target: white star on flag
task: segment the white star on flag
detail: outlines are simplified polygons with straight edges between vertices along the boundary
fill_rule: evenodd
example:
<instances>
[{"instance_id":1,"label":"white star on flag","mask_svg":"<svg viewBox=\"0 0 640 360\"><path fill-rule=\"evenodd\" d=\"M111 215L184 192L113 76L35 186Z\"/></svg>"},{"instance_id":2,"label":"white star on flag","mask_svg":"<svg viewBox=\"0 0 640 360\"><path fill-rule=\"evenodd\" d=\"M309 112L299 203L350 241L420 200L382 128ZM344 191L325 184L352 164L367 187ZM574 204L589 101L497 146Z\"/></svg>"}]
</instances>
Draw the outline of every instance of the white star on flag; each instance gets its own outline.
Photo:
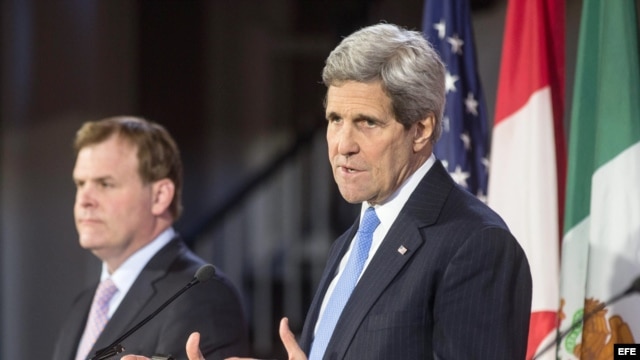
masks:
<instances>
[{"instance_id":1,"label":"white star on flag","mask_svg":"<svg viewBox=\"0 0 640 360\"><path fill-rule=\"evenodd\" d=\"M465 105L467 112L472 114L475 116L479 115L478 114L477 108L478 106L478 102L476 101L472 92L469 92L466 99L465 100Z\"/></svg>"},{"instance_id":2,"label":"white star on flag","mask_svg":"<svg viewBox=\"0 0 640 360\"><path fill-rule=\"evenodd\" d=\"M463 142L465 150L467 150L467 151L471 149L471 139L468 133L469 132L463 132L462 134L461 132L460 138Z\"/></svg>"},{"instance_id":3,"label":"white star on flag","mask_svg":"<svg viewBox=\"0 0 640 360\"><path fill-rule=\"evenodd\" d=\"M487 157L483 157L481 160L481 163L484 167L487 173L489 173L490 167L490 161Z\"/></svg>"},{"instance_id":4,"label":"white star on flag","mask_svg":"<svg viewBox=\"0 0 640 360\"><path fill-rule=\"evenodd\" d=\"M459 38L457 34L454 34L453 37L449 37L448 36L447 41L451 46L451 51L456 54L461 55L462 53L462 47L464 43L464 41L463 40Z\"/></svg>"},{"instance_id":5,"label":"white star on flag","mask_svg":"<svg viewBox=\"0 0 640 360\"><path fill-rule=\"evenodd\" d=\"M465 172L461 169L460 165L457 165L455 170L452 174L451 172L450 174L456 183L466 188L468 187L466 179L470 176L469 172Z\"/></svg>"},{"instance_id":6,"label":"white star on flag","mask_svg":"<svg viewBox=\"0 0 640 360\"><path fill-rule=\"evenodd\" d=\"M439 23L435 23L433 26L435 30L436 29L438 33L438 37L441 39L444 39L445 35L445 31L446 27L444 19L441 19Z\"/></svg>"},{"instance_id":7,"label":"white star on flag","mask_svg":"<svg viewBox=\"0 0 640 360\"><path fill-rule=\"evenodd\" d=\"M459 80L459 77L456 75L452 75L447 71L445 75L445 82L446 92L453 91L455 92L457 90L455 84L455 82Z\"/></svg>"}]
</instances>

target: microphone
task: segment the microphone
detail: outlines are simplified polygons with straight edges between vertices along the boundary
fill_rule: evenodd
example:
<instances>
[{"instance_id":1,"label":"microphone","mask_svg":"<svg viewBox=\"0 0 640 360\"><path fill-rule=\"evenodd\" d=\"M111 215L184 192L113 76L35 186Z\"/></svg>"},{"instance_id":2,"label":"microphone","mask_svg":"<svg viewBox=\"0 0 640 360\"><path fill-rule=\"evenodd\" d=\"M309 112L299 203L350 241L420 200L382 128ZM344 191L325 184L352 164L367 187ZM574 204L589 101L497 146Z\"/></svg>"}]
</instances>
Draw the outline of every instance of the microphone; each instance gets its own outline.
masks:
<instances>
[{"instance_id":1,"label":"microphone","mask_svg":"<svg viewBox=\"0 0 640 360\"><path fill-rule=\"evenodd\" d=\"M178 297L190 288L199 283L207 281L211 279L215 276L215 267L210 264L205 264L198 269L193 279L153 312L108 346L97 351L94 356L89 359L92 360L104 360L116 355L124 351L124 347L120 343L127 338L153 318Z\"/></svg>"},{"instance_id":2,"label":"microphone","mask_svg":"<svg viewBox=\"0 0 640 360\"><path fill-rule=\"evenodd\" d=\"M605 302L601 304L597 307L588 313L583 315L581 319L573 323L569 328L562 332L558 334L553 342L549 344L544 348L532 357L531 360L534 360L543 355L555 345L559 345L562 339L579 325L586 321L592 316L606 307L627 296L635 292L640 292L640 275L634 279L634 280L630 286L624 291L618 294L612 298Z\"/></svg>"}]
</instances>

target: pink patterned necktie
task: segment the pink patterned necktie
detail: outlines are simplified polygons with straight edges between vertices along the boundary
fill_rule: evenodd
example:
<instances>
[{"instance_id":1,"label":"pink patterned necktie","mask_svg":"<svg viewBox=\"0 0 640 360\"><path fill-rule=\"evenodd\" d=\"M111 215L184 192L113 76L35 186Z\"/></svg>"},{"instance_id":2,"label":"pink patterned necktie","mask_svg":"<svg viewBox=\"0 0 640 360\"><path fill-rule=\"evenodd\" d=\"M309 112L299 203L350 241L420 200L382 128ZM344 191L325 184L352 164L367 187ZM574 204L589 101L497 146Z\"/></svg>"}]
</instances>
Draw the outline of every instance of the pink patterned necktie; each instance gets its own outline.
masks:
<instances>
[{"instance_id":1,"label":"pink patterned necktie","mask_svg":"<svg viewBox=\"0 0 640 360\"><path fill-rule=\"evenodd\" d=\"M81 339L76 358L76 360L84 360L88 357L89 353L109 319L108 313L110 300L118 290L112 280L109 278L100 283L95 293L89 315L83 335Z\"/></svg>"}]
</instances>

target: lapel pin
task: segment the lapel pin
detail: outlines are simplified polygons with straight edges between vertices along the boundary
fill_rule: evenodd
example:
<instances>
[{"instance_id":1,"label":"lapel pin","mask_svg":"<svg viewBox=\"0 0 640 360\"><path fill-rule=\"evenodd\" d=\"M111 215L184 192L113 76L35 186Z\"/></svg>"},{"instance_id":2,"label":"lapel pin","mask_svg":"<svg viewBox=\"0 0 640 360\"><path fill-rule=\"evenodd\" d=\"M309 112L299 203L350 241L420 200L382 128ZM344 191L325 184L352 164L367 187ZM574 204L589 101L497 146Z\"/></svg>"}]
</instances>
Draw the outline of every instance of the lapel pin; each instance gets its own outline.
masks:
<instances>
[{"instance_id":1,"label":"lapel pin","mask_svg":"<svg viewBox=\"0 0 640 360\"><path fill-rule=\"evenodd\" d=\"M407 249L403 246L402 245L396 250L402 255L404 255L407 251Z\"/></svg>"}]
</instances>

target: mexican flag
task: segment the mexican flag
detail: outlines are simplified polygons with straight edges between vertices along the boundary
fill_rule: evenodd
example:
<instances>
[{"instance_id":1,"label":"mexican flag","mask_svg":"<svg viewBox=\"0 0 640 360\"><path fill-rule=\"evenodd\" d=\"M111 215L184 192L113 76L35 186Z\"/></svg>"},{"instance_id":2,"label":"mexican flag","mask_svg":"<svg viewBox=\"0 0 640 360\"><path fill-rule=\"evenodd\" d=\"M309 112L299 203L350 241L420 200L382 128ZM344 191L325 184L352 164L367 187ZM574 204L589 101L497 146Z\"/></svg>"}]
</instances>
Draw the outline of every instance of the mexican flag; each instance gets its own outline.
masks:
<instances>
[{"instance_id":1,"label":"mexican flag","mask_svg":"<svg viewBox=\"0 0 640 360\"><path fill-rule=\"evenodd\" d=\"M546 0L517 1L511 0L508 5L492 141L488 194L488 205L501 215L525 251L531 268L533 283L532 310L527 355L527 360L548 342L553 342L557 325L557 313L559 298L559 257L563 202L566 165L566 152L563 126L564 98L564 51L565 9L564 1ZM549 360L554 358L554 352L550 351L546 356Z\"/></svg>"},{"instance_id":2,"label":"mexican flag","mask_svg":"<svg viewBox=\"0 0 640 360\"><path fill-rule=\"evenodd\" d=\"M583 315L590 314L584 324L568 334L561 342L558 354L560 359L613 359L613 343L640 343L640 295L626 296L594 314L592 310L625 291L640 273L640 68L636 0L584 0L582 13L570 131L567 190L564 233L562 246L561 299L560 317L562 330L581 320Z\"/></svg>"}]
</instances>

